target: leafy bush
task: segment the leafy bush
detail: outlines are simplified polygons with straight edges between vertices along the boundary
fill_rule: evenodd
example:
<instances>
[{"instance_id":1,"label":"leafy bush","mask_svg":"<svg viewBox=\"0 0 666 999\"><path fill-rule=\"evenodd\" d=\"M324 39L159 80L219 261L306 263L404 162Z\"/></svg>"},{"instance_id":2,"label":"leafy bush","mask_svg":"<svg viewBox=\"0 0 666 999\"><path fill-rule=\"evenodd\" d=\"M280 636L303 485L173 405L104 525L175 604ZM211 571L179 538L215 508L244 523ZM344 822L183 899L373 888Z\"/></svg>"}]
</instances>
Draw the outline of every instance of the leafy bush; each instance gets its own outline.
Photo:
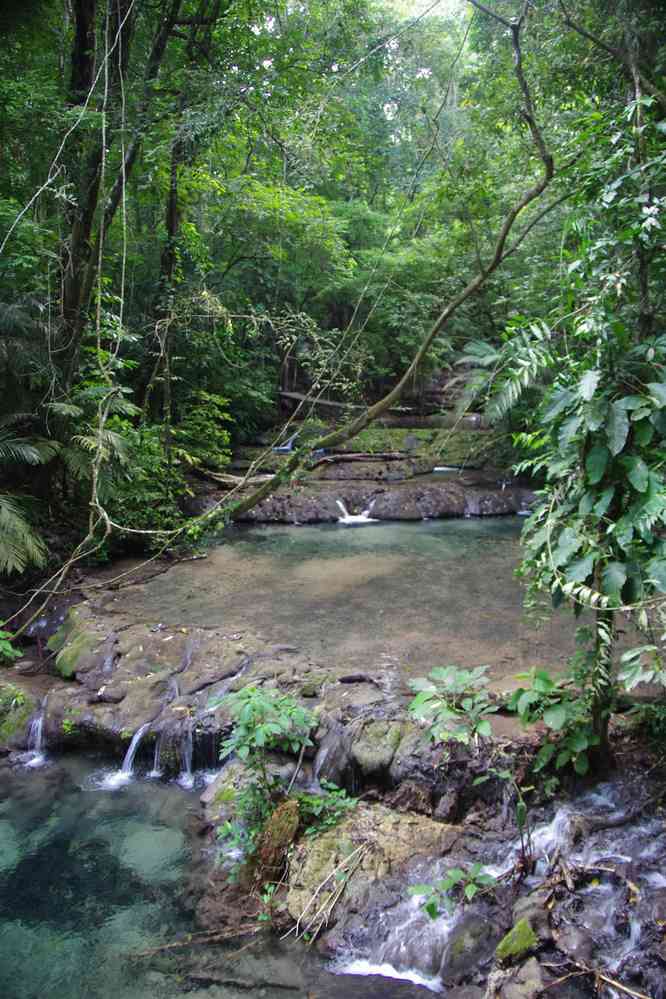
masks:
<instances>
[{"instance_id":1,"label":"leafy bush","mask_svg":"<svg viewBox=\"0 0 666 999\"><path fill-rule=\"evenodd\" d=\"M432 737L437 741L455 740L465 744L472 742L478 744L480 738L490 738L492 731L487 716L498 710L483 688L489 681L485 675L489 667L483 666L467 671L450 665L433 669L427 679L419 678L410 682L411 688L418 692L408 707L415 717L428 723Z\"/></svg>"},{"instance_id":2,"label":"leafy bush","mask_svg":"<svg viewBox=\"0 0 666 999\"><path fill-rule=\"evenodd\" d=\"M103 502L112 520L124 526L140 530L167 531L177 527L182 522L182 515L178 505L178 498L188 494L188 488L178 462L170 461L164 446L163 429L160 425L147 425L136 428L126 421L115 418L109 422L111 430L123 437L127 456L115 463L104 487Z\"/></svg>"},{"instance_id":3,"label":"leafy bush","mask_svg":"<svg viewBox=\"0 0 666 999\"><path fill-rule=\"evenodd\" d=\"M637 705L629 711L629 716L638 728L646 734L649 739L663 747L666 742L666 703L658 703Z\"/></svg>"},{"instance_id":4,"label":"leafy bush","mask_svg":"<svg viewBox=\"0 0 666 999\"><path fill-rule=\"evenodd\" d=\"M497 882L495 877L485 872L481 863L477 862L465 868L452 868L447 871L444 877L433 884L417 884L409 887L409 894L417 896L425 896L423 909L432 919L436 919L444 909L450 915L458 904L470 903L477 894L492 891Z\"/></svg>"},{"instance_id":5,"label":"leafy bush","mask_svg":"<svg viewBox=\"0 0 666 999\"><path fill-rule=\"evenodd\" d=\"M21 652L12 645L13 636L10 632L0 629L0 664L4 663L9 663L21 656Z\"/></svg>"},{"instance_id":6,"label":"leafy bush","mask_svg":"<svg viewBox=\"0 0 666 999\"><path fill-rule=\"evenodd\" d=\"M260 833L284 792L280 782L269 774L267 753L272 750L297 753L311 744L310 733L315 723L315 717L291 697L252 686L248 686L237 692L209 702L209 707L213 709L223 703L228 705L235 722L232 732L222 745L220 755L222 760L234 754L250 769L251 780L235 797L236 818L225 823L220 829L219 836L248 856L253 853Z\"/></svg>"},{"instance_id":7,"label":"leafy bush","mask_svg":"<svg viewBox=\"0 0 666 999\"><path fill-rule=\"evenodd\" d=\"M357 799L347 795L346 791L327 781L322 781L321 785L326 793L322 795L303 793L296 794L302 823L305 827L306 835L313 836L336 826L357 805Z\"/></svg>"},{"instance_id":8,"label":"leafy bush","mask_svg":"<svg viewBox=\"0 0 666 999\"><path fill-rule=\"evenodd\" d=\"M533 674L521 674L519 678L531 678L531 685L526 688L518 688L512 695L507 704L509 709L516 712L524 726L541 720L557 737L545 741L537 754L534 768L536 772L543 770L553 761L557 770L571 764L578 775L585 775L590 769L589 750L599 745L599 737L593 729L589 699L567 686L571 681L564 679L554 680L546 671L534 671Z\"/></svg>"},{"instance_id":9,"label":"leafy bush","mask_svg":"<svg viewBox=\"0 0 666 999\"><path fill-rule=\"evenodd\" d=\"M232 420L228 412L228 400L222 396L202 390L196 390L190 399L182 419L171 433L176 446L176 454L190 464L208 467L219 470L227 465L232 457L229 449L230 434L224 425Z\"/></svg>"},{"instance_id":10,"label":"leafy bush","mask_svg":"<svg viewBox=\"0 0 666 999\"><path fill-rule=\"evenodd\" d=\"M269 788L271 783L266 770L267 752L277 749L298 754L302 748L312 745L310 733L315 724L315 717L292 697L252 686L248 686L218 701L212 700L209 706L214 708L225 702L229 707L235 722L233 730L221 746L221 759L235 753L260 779L264 787Z\"/></svg>"}]
</instances>

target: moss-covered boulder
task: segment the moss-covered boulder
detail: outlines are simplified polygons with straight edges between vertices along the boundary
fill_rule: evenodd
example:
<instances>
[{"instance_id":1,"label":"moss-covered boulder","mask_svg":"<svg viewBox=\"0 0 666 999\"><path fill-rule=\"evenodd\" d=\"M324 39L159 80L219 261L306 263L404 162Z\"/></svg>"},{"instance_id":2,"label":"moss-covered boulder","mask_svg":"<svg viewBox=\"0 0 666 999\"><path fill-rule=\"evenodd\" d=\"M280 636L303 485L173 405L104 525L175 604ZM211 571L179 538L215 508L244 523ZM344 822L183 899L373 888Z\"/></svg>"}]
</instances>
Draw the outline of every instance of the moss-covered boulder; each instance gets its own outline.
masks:
<instances>
[{"instance_id":1,"label":"moss-covered boulder","mask_svg":"<svg viewBox=\"0 0 666 999\"><path fill-rule=\"evenodd\" d=\"M34 699L27 693L11 683L0 682L0 748L9 749L23 744L29 720L38 708Z\"/></svg>"},{"instance_id":2,"label":"moss-covered boulder","mask_svg":"<svg viewBox=\"0 0 666 999\"><path fill-rule=\"evenodd\" d=\"M366 723L351 744L351 756L365 779L380 779L388 776L389 769L398 746L401 740L403 727L401 723L392 721L379 720Z\"/></svg>"},{"instance_id":3,"label":"moss-covered boulder","mask_svg":"<svg viewBox=\"0 0 666 999\"><path fill-rule=\"evenodd\" d=\"M508 963L524 957L532 950L538 946L538 938L527 918L521 918L503 938L496 948L496 956L499 962Z\"/></svg>"},{"instance_id":4,"label":"moss-covered boulder","mask_svg":"<svg viewBox=\"0 0 666 999\"><path fill-rule=\"evenodd\" d=\"M56 670L63 679L71 680L76 677L77 672L91 669L96 664L95 653L106 637L104 632L96 623L95 618L86 604L82 604L70 609L62 625L48 641L47 646L50 650L56 652L55 665Z\"/></svg>"}]
</instances>

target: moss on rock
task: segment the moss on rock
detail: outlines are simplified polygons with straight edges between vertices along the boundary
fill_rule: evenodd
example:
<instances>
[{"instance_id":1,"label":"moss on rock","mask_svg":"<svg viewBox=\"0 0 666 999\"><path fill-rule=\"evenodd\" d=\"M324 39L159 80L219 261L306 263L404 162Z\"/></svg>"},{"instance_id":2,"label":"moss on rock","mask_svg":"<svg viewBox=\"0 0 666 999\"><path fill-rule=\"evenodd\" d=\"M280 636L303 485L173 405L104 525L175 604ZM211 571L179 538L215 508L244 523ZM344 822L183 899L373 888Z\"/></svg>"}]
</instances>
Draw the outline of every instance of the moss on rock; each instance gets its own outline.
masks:
<instances>
[{"instance_id":1,"label":"moss on rock","mask_svg":"<svg viewBox=\"0 0 666 999\"><path fill-rule=\"evenodd\" d=\"M8 683L1 683L0 688L0 745L7 745L18 736L24 732L31 716L37 709L36 702L20 688Z\"/></svg>"},{"instance_id":2,"label":"moss on rock","mask_svg":"<svg viewBox=\"0 0 666 999\"><path fill-rule=\"evenodd\" d=\"M403 727L400 723L380 720L370 722L364 726L358 737L353 740L351 748L351 755L366 778L388 773L392 761L402 736Z\"/></svg>"},{"instance_id":3,"label":"moss on rock","mask_svg":"<svg viewBox=\"0 0 666 999\"><path fill-rule=\"evenodd\" d=\"M521 918L501 940L496 949L496 958L502 962L508 962L526 955L538 946L538 939L527 918Z\"/></svg>"},{"instance_id":4,"label":"moss on rock","mask_svg":"<svg viewBox=\"0 0 666 999\"><path fill-rule=\"evenodd\" d=\"M96 649L100 641L100 636L93 632L83 630L74 632L72 637L67 640L56 657L55 667L60 676L65 679L73 679L82 660Z\"/></svg>"}]
</instances>

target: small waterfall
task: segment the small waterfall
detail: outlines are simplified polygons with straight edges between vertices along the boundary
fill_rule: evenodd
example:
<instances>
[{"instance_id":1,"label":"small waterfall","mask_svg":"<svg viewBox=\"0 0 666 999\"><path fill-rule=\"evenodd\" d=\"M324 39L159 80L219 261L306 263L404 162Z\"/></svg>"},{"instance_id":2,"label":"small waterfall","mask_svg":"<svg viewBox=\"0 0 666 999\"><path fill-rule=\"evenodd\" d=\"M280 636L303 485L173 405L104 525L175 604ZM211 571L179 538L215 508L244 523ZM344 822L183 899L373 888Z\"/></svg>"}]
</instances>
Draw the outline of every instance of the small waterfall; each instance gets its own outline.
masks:
<instances>
[{"instance_id":1,"label":"small waterfall","mask_svg":"<svg viewBox=\"0 0 666 999\"><path fill-rule=\"evenodd\" d=\"M453 929L460 920L459 916L440 915L435 921L425 914L422 908L423 898L418 895L399 902L387 915L388 930L383 941L373 945L372 952L363 957L355 956L332 965L329 970L337 974L369 975L408 981L434 992L443 992L440 969L447 959L447 951Z\"/></svg>"},{"instance_id":2,"label":"small waterfall","mask_svg":"<svg viewBox=\"0 0 666 999\"><path fill-rule=\"evenodd\" d=\"M350 514L347 509L344 503L341 499L336 499L336 504L343 514L338 519L338 523L348 526L359 526L364 524L375 523L377 522L376 518L371 518L369 515L375 502L374 497L367 508L359 514Z\"/></svg>"},{"instance_id":3,"label":"small waterfall","mask_svg":"<svg viewBox=\"0 0 666 999\"><path fill-rule=\"evenodd\" d=\"M181 768L181 772L178 778L178 783L185 788L192 788L194 783L193 771L192 767L193 761L193 729L191 721L187 726L183 733L180 746Z\"/></svg>"},{"instance_id":4,"label":"small waterfall","mask_svg":"<svg viewBox=\"0 0 666 999\"><path fill-rule=\"evenodd\" d=\"M150 727L150 723L146 723L137 730L132 739L123 761L121 772L131 777L133 770L134 760L142 738L145 733Z\"/></svg>"},{"instance_id":5,"label":"small waterfall","mask_svg":"<svg viewBox=\"0 0 666 999\"><path fill-rule=\"evenodd\" d=\"M41 767L46 761L46 757L44 741L44 724L47 702L47 696L42 701L38 714L31 720L28 733L27 750L23 758L24 763L27 767L34 768Z\"/></svg>"},{"instance_id":6,"label":"small waterfall","mask_svg":"<svg viewBox=\"0 0 666 999\"><path fill-rule=\"evenodd\" d=\"M147 776L153 780L162 776L161 766L160 768L161 760L161 754L163 739L163 733L159 732L156 739L154 754L153 767Z\"/></svg>"},{"instance_id":7,"label":"small waterfall","mask_svg":"<svg viewBox=\"0 0 666 999\"><path fill-rule=\"evenodd\" d=\"M133 774L133 769L134 761L142 739L144 735L150 727L150 721L141 726L135 733L131 741L122 763L121 769L106 775L100 785L106 788L114 788L119 787L131 781Z\"/></svg>"}]
</instances>

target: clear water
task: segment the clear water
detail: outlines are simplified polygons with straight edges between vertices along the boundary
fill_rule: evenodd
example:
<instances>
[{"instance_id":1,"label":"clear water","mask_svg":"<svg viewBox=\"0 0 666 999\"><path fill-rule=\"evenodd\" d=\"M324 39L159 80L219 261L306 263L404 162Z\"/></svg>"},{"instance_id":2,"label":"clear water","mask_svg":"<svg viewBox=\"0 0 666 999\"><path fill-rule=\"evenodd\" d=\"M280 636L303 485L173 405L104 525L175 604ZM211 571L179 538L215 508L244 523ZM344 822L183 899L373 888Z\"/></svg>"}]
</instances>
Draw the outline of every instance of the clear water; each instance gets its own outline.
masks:
<instances>
[{"instance_id":1,"label":"clear water","mask_svg":"<svg viewBox=\"0 0 666 999\"><path fill-rule=\"evenodd\" d=\"M169 981L157 982L154 972L131 960L132 954L167 942L190 927L190 918L180 904L181 885L191 855L185 829L189 809L197 800L172 786L152 784L148 795L143 784L135 783L111 794L98 789L90 778L91 763L68 757L40 770L0 769L0 995L5 999L145 999L171 995Z\"/></svg>"},{"instance_id":2,"label":"clear water","mask_svg":"<svg viewBox=\"0 0 666 999\"><path fill-rule=\"evenodd\" d=\"M401 523L379 523L356 527L337 525L234 528L226 532L220 544L209 549L205 560L181 564L145 584L124 589L105 606L133 621L167 622L169 626L221 627L230 634L248 632L272 642L295 645L320 665L332 664L373 669L394 661L401 673L414 675L446 661L466 665L491 664L493 675L500 679L542 663L557 668L574 649L572 621L548 620L538 625L524 620L522 588L514 573L519 560L519 517Z\"/></svg>"},{"instance_id":3,"label":"clear water","mask_svg":"<svg viewBox=\"0 0 666 999\"><path fill-rule=\"evenodd\" d=\"M7 999L168 999L185 994L217 999L253 996L271 999L287 994L335 999L390 999L424 993L416 984L369 977L330 975L311 951L262 943L238 960L235 947L228 959L208 948L196 973L191 973L193 954L185 949L169 960L133 960L133 956L195 929L182 892L191 858L187 834L188 812L197 806L196 793L155 780L135 779L111 790L98 775L104 764L69 757L37 770L0 766L0 998ZM145 584L120 591L106 606L129 620L223 626L228 633L247 630L273 641L295 643L317 662L333 661L368 668L389 662L406 672L445 662L490 663L496 676L507 676L538 661L564 659L570 634L557 622L539 630L523 622L521 589L513 574L518 558L519 520L503 519L403 524L380 523L351 529L340 526L233 529L204 561L183 564Z\"/></svg>"}]
</instances>

